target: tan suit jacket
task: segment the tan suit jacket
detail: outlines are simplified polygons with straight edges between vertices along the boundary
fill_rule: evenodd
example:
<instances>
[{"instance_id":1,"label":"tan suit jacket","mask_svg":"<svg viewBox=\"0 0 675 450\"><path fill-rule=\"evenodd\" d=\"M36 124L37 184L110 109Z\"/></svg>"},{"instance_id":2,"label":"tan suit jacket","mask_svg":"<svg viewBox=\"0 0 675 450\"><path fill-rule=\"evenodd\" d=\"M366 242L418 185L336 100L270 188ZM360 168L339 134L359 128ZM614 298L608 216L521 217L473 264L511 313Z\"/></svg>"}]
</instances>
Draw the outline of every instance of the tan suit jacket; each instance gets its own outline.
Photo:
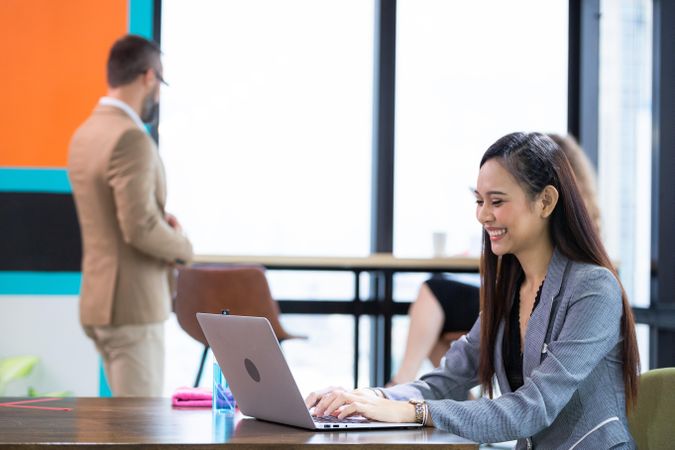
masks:
<instances>
[{"instance_id":1,"label":"tan suit jacket","mask_svg":"<svg viewBox=\"0 0 675 450\"><path fill-rule=\"evenodd\" d=\"M155 143L147 133L139 128L125 112L113 106L99 105L74 134L69 148L68 169L83 240L82 283L80 298L80 318L83 325L118 325L151 323L166 320L170 311L170 295L168 283L168 270L171 263L178 260L189 261L193 255L191 243L183 234L173 229L165 220L166 185L164 171Z\"/></svg>"}]
</instances>

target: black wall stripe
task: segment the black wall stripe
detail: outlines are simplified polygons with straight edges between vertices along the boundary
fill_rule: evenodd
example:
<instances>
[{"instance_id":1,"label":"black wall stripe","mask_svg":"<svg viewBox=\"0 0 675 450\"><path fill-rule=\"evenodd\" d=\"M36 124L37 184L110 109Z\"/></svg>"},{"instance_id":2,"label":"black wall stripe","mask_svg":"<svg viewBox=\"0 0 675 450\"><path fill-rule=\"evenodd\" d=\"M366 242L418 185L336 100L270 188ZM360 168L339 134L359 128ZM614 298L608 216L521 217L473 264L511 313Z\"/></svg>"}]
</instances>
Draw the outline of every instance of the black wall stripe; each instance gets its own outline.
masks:
<instances>
[{"instance_id":1,"label":"black wall stripe","mask_svg":"<svg viewBox=\"0 0 675 450\"><path fill-rule=\"evenodd\" d=\"M82 251L80 233L72 194L24 193L0 192L0 270L7 271L80 271Z\"/></svg>"}]
</instances>

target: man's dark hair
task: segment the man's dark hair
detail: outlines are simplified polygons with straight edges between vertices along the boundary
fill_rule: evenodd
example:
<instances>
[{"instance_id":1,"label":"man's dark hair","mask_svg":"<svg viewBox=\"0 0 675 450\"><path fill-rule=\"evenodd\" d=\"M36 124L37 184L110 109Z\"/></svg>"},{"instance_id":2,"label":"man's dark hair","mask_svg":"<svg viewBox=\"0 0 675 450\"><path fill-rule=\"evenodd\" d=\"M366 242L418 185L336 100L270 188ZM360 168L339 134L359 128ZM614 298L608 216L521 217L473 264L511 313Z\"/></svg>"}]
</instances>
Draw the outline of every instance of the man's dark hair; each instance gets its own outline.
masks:
<instances>
[{"instance_id":1,"label":"man's dark hair","mask_svg":"<svg viewBox=\"0 0 675 450\"><path fill-rule=\"evenodd\" d=\"M126 35L115 42L110 51L107 63L107 81L109 86L113 88L128 84L135 80L138 75L143 73L150 69L159 70L159 60L161 53L160 47L154 42L137 35Z\"/></svg>"}]
</instances>

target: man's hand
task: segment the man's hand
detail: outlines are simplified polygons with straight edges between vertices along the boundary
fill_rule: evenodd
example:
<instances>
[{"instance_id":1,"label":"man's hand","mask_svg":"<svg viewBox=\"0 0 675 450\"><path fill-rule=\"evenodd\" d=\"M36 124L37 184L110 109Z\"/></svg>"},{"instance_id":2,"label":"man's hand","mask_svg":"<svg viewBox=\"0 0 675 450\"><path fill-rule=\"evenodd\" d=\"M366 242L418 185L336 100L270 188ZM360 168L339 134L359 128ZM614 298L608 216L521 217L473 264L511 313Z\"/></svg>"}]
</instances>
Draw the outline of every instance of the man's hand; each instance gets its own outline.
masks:
<instances>
[{"instance_id":1,"label":"man's hand","mask_svg":"<svg viewBox=\"0 0 675 450\"><path fill-rule=\"evenodd\" d=\"M182 232L182 227L175 216L169 213L165 213L165 219L169 226L179 232Z\"/></svg>"}]
</instances>

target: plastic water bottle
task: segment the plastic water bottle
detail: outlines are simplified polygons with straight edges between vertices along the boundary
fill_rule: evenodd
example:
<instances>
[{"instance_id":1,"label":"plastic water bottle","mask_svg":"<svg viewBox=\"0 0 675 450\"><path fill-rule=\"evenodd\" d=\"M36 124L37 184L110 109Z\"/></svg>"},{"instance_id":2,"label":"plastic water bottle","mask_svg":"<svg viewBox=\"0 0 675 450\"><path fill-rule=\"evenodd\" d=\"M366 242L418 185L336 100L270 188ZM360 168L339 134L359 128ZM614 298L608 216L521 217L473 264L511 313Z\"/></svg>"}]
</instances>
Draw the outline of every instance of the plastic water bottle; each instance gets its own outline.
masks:
<instances>
[{"instance_id":1,"label":"plastic water bottle","mask_svg":"<svg viewBox=\"0 0 675 450\"><path fill-rule=\"evenodd\" d=\"M213 367L212 425L212 433L213 441L217 443L225 443L229 441L233 434L234 429L235 403L226 380L221 371L218 364L214 362Z\"/></svg>"},{"instance_id":2,"label":"plastic water bottle","mask_svg":"<svg viewBox=\"0 0 675 450\"><path fill-rule=\"evenodd\" d=\"M212 406L213 415L233 415L235 411L235 402L226 380L217 362L214 362L213 367L213 383Z\"/></svg>"}]
</instances>

